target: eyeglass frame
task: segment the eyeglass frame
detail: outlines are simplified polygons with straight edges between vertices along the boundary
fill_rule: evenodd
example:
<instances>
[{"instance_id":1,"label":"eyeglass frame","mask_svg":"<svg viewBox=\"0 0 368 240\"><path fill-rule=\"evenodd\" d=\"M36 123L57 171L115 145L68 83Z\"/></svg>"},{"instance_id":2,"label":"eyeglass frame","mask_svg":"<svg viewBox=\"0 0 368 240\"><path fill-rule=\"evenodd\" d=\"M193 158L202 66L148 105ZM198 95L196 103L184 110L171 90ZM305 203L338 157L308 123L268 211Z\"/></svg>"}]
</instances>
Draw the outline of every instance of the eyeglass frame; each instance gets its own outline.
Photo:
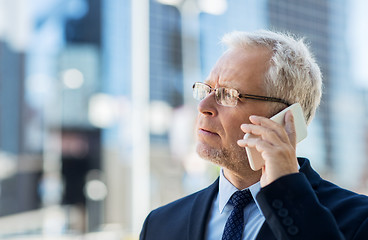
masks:
<instances>
[{"instance_id":1,"label":"eyeglass frame","mask_svg":"<svg viewBox=\"0 0 368 240\"><path fill-rule=\"evenodd\" d=\"M196 85L197 84L204 85L208 87L209 87L210 91L209 94L212 92L216 92L216 90L223 88L235 90L238 93L237 100L239 100L239 98L250 99L256 100L263 101L277 102L282 103L288 106L291 106L291 104L287 101L279 98L263 96L250 94L244 94L240 93L237 89L229 88L225 87L213 88L209 85L205 83L201 82L195 82L192 87L193 90L193 92ZM225 106L227 105L223 105L217 101L217 98L216 101L219 105ZM227 106L230 107L234 107L237 105L237 101L236 104L233 106Z\"/></svg>"}]
</instances>

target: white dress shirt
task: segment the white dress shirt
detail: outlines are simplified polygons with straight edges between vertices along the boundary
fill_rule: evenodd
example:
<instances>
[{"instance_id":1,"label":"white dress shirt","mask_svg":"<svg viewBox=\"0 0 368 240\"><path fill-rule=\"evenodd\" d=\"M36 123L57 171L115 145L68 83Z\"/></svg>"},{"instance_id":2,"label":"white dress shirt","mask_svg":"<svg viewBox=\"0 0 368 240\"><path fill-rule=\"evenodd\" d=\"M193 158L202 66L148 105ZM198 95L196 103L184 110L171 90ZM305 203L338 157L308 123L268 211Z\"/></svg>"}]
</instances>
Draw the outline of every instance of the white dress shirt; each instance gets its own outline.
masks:
<instances>
[{"instance_id":1,"label":"white dress shirt","mask_svg":"<svg viewBox=\"0 0 368 240\"><path fill-rule=\"evenodd\" d=\"M210 212L209 220L207 226L205 240L221 240L223 231L227 220L233 208L232 204L228 204L228 202L233 193L239 190L228 181L225 177L223 173L223 168L220 172L219 187L219 191L217 196L214 200ZM265 218L262 213L255 198L256 194L260 191L260 182L258 182L248 188L250 191L254 200L250 203L244 208L244 217L245 227L243 233L242 240L251 240L255 239L265 220Z\"/></svg>"}]
</instances>

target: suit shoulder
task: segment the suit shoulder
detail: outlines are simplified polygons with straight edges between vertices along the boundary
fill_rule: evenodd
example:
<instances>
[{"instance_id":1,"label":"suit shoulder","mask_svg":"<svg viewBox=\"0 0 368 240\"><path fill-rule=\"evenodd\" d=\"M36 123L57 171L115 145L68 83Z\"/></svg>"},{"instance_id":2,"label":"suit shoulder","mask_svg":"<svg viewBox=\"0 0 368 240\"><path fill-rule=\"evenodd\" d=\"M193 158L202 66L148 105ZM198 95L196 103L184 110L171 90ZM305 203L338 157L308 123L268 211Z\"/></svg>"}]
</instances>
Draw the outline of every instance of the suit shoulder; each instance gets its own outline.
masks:
<instances>
[{"instance_id":1,"label":"suit shoulder","mask_svg":"<svg viewBox=\"0 0 368 240\"><path fill-rule=\"evenodd\" d=\"M327 206L333 211L335 210L348 209L357 213L365 214L367 218L368 214L368 196L364 195L353 192L347 189L342 188L326 180L322 180L319 186L315 190L317 195L319 199L323 204Z\"/></svg>"},{"instance_id":2,"label":"suit shoulder","mask_svg":"<svg viewBox=\"0 0 368 240\"><path fill-rule=\"evenodd\" d=\"M191 219L197 220L203 223L206 216L206 211L210 208L212 200L218 189L218 181L207 188L194 193L158 208L152 211L147 217L143 226L140 239L178 239L178 236L184 236L183 234L187 232L189 228L189 223ZM146 238L146 236L150 236L150 238Z\"/></svg>"},{"instance_id":3,"label":"suit shoulder","mask_svg":"<svg viewBox=\"0 0 368 240\"><path fill-rule=\"evenodd\" d=\"M201 195L208 191L208 188L206 188L201 190L181 198L167 204L155 209L151 212L151 215L162 214L172 214L177 215L177 212L180 211L190 208L193 204L196 198Z\"/></svg>"},{"instance_id":4,"label":"suit shoulder","mask_svg":"<svg viewBox=\"0 0 368 240\"><path fill-rule=\"evenodd\" d=\"M218 191L218 178L216 181L206 188L203 189L189 195L167 204L152 211L150 215L154 217L160 218L160 216L168 217L172 217L176 218L178 216L186 217L190 214L190 210L195 206L208 207L214 196Z\"/></svg>"}]
</instances>

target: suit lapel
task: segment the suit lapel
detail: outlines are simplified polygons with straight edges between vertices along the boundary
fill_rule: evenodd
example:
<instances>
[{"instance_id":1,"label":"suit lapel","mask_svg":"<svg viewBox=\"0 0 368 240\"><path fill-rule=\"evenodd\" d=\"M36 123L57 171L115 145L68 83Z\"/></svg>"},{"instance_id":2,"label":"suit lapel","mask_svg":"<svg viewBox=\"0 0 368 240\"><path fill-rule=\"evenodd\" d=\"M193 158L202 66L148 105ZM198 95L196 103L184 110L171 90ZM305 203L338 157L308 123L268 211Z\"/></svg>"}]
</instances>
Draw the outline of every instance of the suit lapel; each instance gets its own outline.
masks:
<instances>
[{"instance_id":1,"label":"suit lapel","mask_svg":"<svg viewBox=\"0 0 368 240\"><path fill-rule=\"evenodd\" d=\"M196 199L194 200L190 215L188 230L188 240L203 240L204 238L206 228L208 220L208 216L212 205L213 200L218 192L219 180L218 178L214 183L207 188L197 194Z\"/></svg>"}]
</instances>

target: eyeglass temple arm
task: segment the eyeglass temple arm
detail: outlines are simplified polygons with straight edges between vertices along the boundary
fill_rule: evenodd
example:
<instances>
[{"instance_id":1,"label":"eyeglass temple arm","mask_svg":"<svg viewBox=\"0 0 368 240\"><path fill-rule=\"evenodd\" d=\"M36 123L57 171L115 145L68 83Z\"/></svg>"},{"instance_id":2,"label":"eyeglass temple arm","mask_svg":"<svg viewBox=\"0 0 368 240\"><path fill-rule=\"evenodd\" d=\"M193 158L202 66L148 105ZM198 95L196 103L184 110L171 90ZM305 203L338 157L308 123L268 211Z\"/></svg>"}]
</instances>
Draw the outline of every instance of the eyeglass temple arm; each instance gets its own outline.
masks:
<instances>
[{"instance_id":1,"label":"eyeglass temple arm","mask_svg":"<svg viewBox=\"0 0 368 240\"><path fill-rule=\"evenodd\" d=\"M275 102L279 102L284 104L288 106L290 106L292 105L288 102L282 99L271 97L262 96L247 94L241 94L240 93L239 98L244 98L257 100L268 101Z\"/></svg>"}]
</instances>

